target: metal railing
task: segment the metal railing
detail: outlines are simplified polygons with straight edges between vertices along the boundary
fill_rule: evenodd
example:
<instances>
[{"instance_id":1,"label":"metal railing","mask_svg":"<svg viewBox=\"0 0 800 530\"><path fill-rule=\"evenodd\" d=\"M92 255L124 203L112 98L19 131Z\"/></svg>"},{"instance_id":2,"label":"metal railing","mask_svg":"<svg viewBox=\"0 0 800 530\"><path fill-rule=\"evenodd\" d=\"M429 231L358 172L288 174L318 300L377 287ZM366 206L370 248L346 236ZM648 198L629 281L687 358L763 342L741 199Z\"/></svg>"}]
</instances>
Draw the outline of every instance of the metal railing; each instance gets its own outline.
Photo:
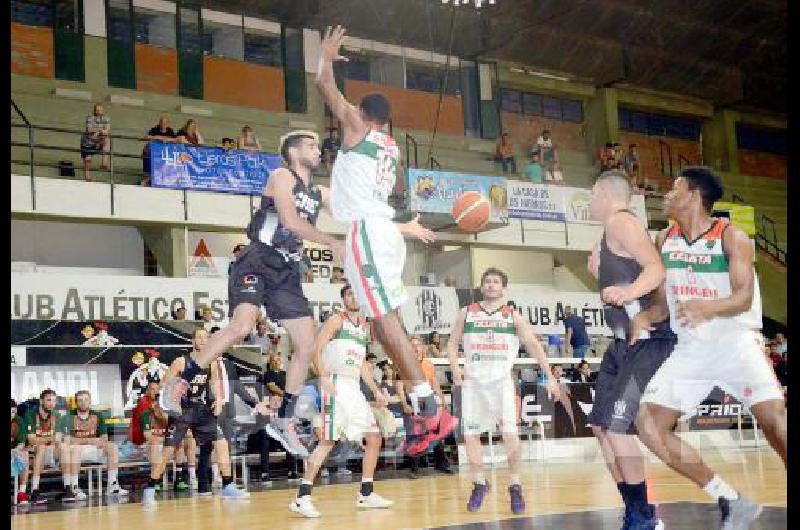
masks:
<instances>
[{"instance_id":1,"label":"metal railing","mask_svg":"<svg viewBox=\"0 0 800 530\"><path fill-rule=\"evenodd\" d=\"M408 167L412 167L414 168L418 167L418 141L411 135L405 132L406 163ZM412 153L411 149L413 146L413 166L412 163Z\"/></svg>"},{"instance_id":2,"label":"metal railing","mask_svg":"<svg viewBox=\"0 0 800 530\"><path fill-rule=\"evenodd\" d=\"M659 154L660 168L662 175L669 175L670 177L674 177L673 171L673 167L671 146L666 142L660 139L659 140ZM666 162L665 159L665 152L666 154Z\"/></svg>"},{"instance_id":3,"label":"metal railing","mask_svg":"<svg viewBox=\"0 0 800 530\"><path fill-rule=\"evenodd\" d=\"M442 166L435 157L431 156L430 155L429 164L429 169L434 170L441 170Z\"/></svg>"},{"instance_id":4,"label":"metal railing","mask_svg":"<svg viewBox=\"0 0 800 530\"><path fill-rule=\"evenodd\" d=\"M760 220L760 226L755 238L755 243L758 250L764 251L783 265L788 266L787 254L785 250L781 248L778 244L776 225L775 221L762 213Z\"/></svg>"}]
</instances>

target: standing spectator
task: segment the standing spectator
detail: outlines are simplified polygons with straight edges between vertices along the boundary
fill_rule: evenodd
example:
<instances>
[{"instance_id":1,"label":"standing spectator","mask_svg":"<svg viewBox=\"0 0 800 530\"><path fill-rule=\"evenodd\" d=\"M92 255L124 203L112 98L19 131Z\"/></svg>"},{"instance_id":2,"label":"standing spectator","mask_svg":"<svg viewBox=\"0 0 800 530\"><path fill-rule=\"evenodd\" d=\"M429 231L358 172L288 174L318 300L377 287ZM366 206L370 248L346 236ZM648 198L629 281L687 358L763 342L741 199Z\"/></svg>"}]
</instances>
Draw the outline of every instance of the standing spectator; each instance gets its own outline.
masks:
<instances>
[{"instance_id":1,"label":"standing spectator","mask_svg":"<svg viewBox=\"0 0 800 530\"><path fill-rule=\"evenodd\" d=\"M323 162L328 166L332 165L336 158L337 154L341 147L340 132L338 128L330 130L331 134L323 141L322 148L322 152Z\"/></svg>"},{"instance_id":2,"label":"standing spectator","mask_svg":"<svg viewBox=\"0 0 800 530\"><path fill-rule=\"evenodd\" d=\"M454 288L458 287L456 277L452 275L449 275L445 277L444 282L444 286L449 287L454 287Z\"/></svg>"},{"instance_id":3,"label":"standing spectator","mask_svg":"<svg viewBox=\"0 0 800 530\"><path fill-rule=\"evenodd\" d=\"M193 145L200 145L204 144L204 139L199 130L196 121L193 119L189 119L184 126L184 127L177 132L176 137L181 143Z\"/></svg>"},{"instance_id":4,"label":"standing spectator","mask_svg":"<svg viewBox=\"0 0 800 530\"><path fill-rule=\"evenodd\" d=\"M554 172L559 164L559 158L557 148L555 147L551 137L551 132L545 128L541 135L537 138L536 149L538 152L540 162L546 171Z\"/></svg>"},{"instance_id":5,"label":"standing spectator","mask_svg":"<svg viewBox=\"0 0 800 530\"><path fill-rule=\"evenodd\" d=\"M78 487L78 479L80 467L83 462L101 463L108 466L108 482L106 494L110 497L128 497L128 491L121 488L118 482L118 473L119 459L117 445L109 439L108 428L104 418L96 411L91 410L91 396L87 390L81 390L75 393L76 408L62 418L63 423L61 428L65 437L65 442L69 447L69 459L63 469L65 476L69 477L72 490L77 500L85 500L88 496Z\"/></svg>"},{"instance_id":6,"label":"standing spectator","mask_svg":"<svg viewBox=\"0 0 800 530\"><path fill-rule=\"evenodd\" d=\"M546 342L548 346L547 352L549 357L556 357L560 356L562 348L562 339L560 335L556 333L548 333Z\"/></svg>"},{"instance_id":7,"label":"standing spectator","mask_svg":"<svg viewBox=\"0 0 800 530\"><path fill-rule=\"evenodd\" d=\"M69 447L65 442L59 429L57 429L56 394L52 389L45 389L40 394L38 406L27 411L24 416L22 424L26 439L27 445L34 453L30 502L34 504L42 504L48 501L39 495L39 488L41 473L46 463L52 467L56 467L56 455L61 464L64 489L58 498L63 502L71 502L76 500L75 493L71 490L70 478L66 471L66 466L69 461L68 453Z\"/></svg>"},{"instance_id":8,"label":"standing spectator","mask_svg":"<svg viewBox=\"0 0 800 530\"><path fill-rule=\"evenodd\" d=\"M95 104L91 114L87 116L85 124L85 132L81 135L80 146L81 156L83 160L84 174L86 180L91 181L89 169L93 154L101 153L101 169L107 172L110 168L110 122L109 118L105 116L103 105Z\"/></svg>"},{"instance_id":9,"label":"standing spectator","mask_svg":"<svg viewBox=\"0 0 800 530\"><path fill-rule=\"evenodd\" d=\"M564 325L566 330L565 349L567 354L579 358L584 358L590 346L590 342L584 320L578 316L571 306L566 306L565 311L566 317L564 321Z\"/></svg>"},{"instance_id":10,"label":"standing spectator","mask_svg":"<svg viewBox=\"0 0 800 530\"><path fill-rule=\"evenodd\" d=\"M595 375L591 371L589 364L586 360L582 360L579 364L577 371L573 374L572 378L572 382L583 382L581 383L594 382L595 380Z\"/></svg>"},{"instance_id":11,"label":"standing spectator","mask_svg":"<svg viewBox=\"0 0 800 530\"><path fill-rule=\"evenodd\" d=\"M28 465L29 457L28 452L25 446L25 436L22 419L17 413L18 408L16 402L12 397L11 402L11 430L10 434L11 444L11 454L12 464L15 459L25 464L20 472L18 481L19 487L16 500L18 505L25 505L29 504L29 499L26 491L30 470ZM12 466L12 476L16 475L15 474Z\"/></svg>"},{"instance_id":12,"label":"standing spectator","mask_svg":"<svg viewBox=\"0 0 800 530\"><path fill-rule=\"evenodd\" d=\"M254 135L253 130L250 125L245 125L242 129L241 134L238 139L237 148L241 150L254 151L261 151L262 147L258 138Z\"/></svg>"},{"instance_id":13,"label":"standing spectator","mask_svg":"<svg viewBox=\"0 0 800 530\"><path fill-rule=\"evenodd\" d=\"M503 132L496 145L495 158L494 160L502 165L502 170L504 173L509 172L509 166L512 173L516 173L516 162L514 156L514 148L512 142L511 143L509 133Z\"/></svg>"},{"instance_id":14,"label":"standing spectator","mask_svg":"<svg viewBox=\"0 0 800 530\"><path fill-rule=\"evenodd\" d=\"M616 158L616 154L613 142L607 141L605 145L600 151L599 157L601 169L601 171L605 171L609 170L614 169L618 166Z\"/></svg>"},{"instance_id":15,"label":"standing spectator","mask_svg":"<svg viewBox=\"0 0 800 530\"><path fill-rule=\"evenodd\" d=\"M644 177L640 171L640 162L637 144L631 143L628 148L628 152L622 157L622 167L630 179L633 186L640 190L644 189Z\"/></svg>"},{"instance_id":16,"label":"standing spectator","mask_svg":"<svg viewBox=\"0 0 800 530\"><path fill-rule=\"evenodd\" d=\"M265 389L265 397L268 397L270 410L275 413L280 406L285 392L286 378L286 372L282 369L283 363L280 353L270 354L267 370L263 377L263 382ZM289 480L294 480L298 478L297 460L293 454L286 452L286 460ZM268 452L270 444L270 439L265 433L262 439L262 455L266 450L268 458ZM269 480L268 460L267 467L262 469L262 480Z\"/></svg>"},{"instance_id":17,"label":"standing spectator","mask_svg":"<svg viewBox=\"0 0 800 530\"><path fill-rule=\"evenodd\" d=\"M245 344L259 346L262 355L270 351L273 340L271 333L276 333L277 329L271 328L269 321L266 319L261 319L257 322L255 333L251 333L244 341Z\"/></svg>"},{"instance_id":18,"label":"standing spectator","mask_svg":"<svg viewBox=\"0 0 800 530\"><path fill-rule=\"evenodd\" d=\"M784 333L776 333L774 340L776 344L776 352L782 355L786 354L787 350L787 341L786 337Z\"/></svg>"},{"instance_id":19,"label":"standing spectator","mask_svg":"<svg viewBox=\"0 0 800 530\"><path fill-rule=\"evenodd\" d=\"M523 170L523 176L532 183L537 184L541 184L543 180L543 171L540 159L539 151L537 150L532 153L530 162L526 164Z\"/></svg>"},{"instance_id":20,"label":"standing spectator","mask_svg":"<svg viewBox=\"0 0 800 530\"><path fill-rule=\"evenodd\" d=\"M334 266L332 269L332 274L330 280L330 284L343 284L348 283L344 275L344 271L342 267Z\"/></svg>"},{"instance_id":21,"label":"standing spectator","mask_svg":"<svg viewBox=\"0 0 800 530\"><path fill-rule=\"evenodd\" d=\"M176 135L169 122L168 117L160 116L156 125L152 127L144 137L143 140L145 142L142 151L142 167L143 177L140 185L146 186L150 184L151 168L150 141L173 142Z\"/></svg>"}]
</instances>

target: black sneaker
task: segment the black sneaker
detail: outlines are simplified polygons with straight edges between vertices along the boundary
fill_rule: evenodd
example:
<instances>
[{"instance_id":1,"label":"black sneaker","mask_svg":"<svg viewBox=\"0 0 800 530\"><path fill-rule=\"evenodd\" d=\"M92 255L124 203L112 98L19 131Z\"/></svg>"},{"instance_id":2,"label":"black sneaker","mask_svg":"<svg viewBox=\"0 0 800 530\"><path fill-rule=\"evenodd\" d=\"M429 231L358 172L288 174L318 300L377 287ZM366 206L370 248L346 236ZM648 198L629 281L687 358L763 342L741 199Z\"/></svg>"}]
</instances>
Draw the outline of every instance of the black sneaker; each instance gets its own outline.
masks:
<instances>
[{"instance_id":1,"label":"black sneaker","mask_svg":"<svg viewBox=\"0 0 800 530\"><path fill-rule=\"evenodd\" d=\"M49 501L41 495L38 489L36 489L31 491L30 498L30 504L45 504Z\"/></svg>"},{"instance_id":2,"label":"black sneaker","mask_svg":"<svg viewBox=\"0 0 800 530\"><path fill-rule=\"evenodd\" d=\"M297 472L293 471L289 471L288 474L288 480L297 480L300 478Z\"/></svg>"},{"instance_id":3,"label":"black sneaker","mask_svg":"<svg viewBox=\"0 0 800 530\"><path fill-rule=\"evenodd\" d=\"M65 488L62 492L58 497L58 500L62 502L76 502L77 498L76 494L72 488Z\"/></svg>"},{"instance_id":4,"label":"black sneaker","mask_svg":"<svg viewBox=\"0 0 800 530\"><path fill-rule=\"evenodd\" d=\"M212 491L209 483L207 482L200 482L198 485L197 495L200 496L208 496L212 495Z\"/></svg>"}]
</instances>

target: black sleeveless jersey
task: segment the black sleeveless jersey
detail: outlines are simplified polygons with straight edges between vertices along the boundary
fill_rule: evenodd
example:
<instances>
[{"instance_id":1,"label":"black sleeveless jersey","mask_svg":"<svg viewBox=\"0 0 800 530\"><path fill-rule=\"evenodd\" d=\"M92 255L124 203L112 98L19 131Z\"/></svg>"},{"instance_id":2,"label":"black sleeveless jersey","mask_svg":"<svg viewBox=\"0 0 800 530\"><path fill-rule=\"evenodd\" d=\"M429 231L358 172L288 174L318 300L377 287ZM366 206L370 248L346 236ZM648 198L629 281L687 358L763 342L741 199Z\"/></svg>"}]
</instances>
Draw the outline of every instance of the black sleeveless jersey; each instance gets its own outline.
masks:
<instances>
[{"instance_id":1,"label":"black sleeveless jersey","mask_svg":"<svg viewBox=\"0 0 800 530\"><path fill-rule=\"evenodd\" d=\"M210 406L212 400L211 383L211 370L210 366L194 376L194 378L189 383L189 387L186 396L189 406L195 407ZM187 366L190 359L189 354L184 355Z\"/></svg>"},{"instance_id":2,"label":"black sleeveless jersey","mask_svg":"<svg viewBox=\"0 0 800 530\"><path fill-rule=\"evenodd\" d=\"M635 282L641 272L642 268L634 258L621 257L610 250L607 245L605 231L601 240L599 257L598 280L600 290L610 286L625 286ZM605 322L610 327L615 338L627 341L631 318L641 311L648 308L652 302L652 292L622 306L603 305ZM657 329L668 328L668 320L655 326ZM633 213L627 210L622 210L633 215Z\"/></svg>"},{"instance_id":3,"label":"black sleeveless jersey","mask_svg":"<svg viewBox=\"0 0 800 530\"><path fill-rule=\"evenodd\" d=\"M303 256L303 241L292 232L281 224L273 197L262 196L260 208L256 211L247 228L247 237L254 242L259 242L271 247L277 251L288 261L301 261ZM292 191L294 196L296 209L299 216L311 224L316 225L321 203L321 190L314 184L307 186L303 181L294 171L290 170L295 178L295 184Z\"/></svg>"}]
</instances>

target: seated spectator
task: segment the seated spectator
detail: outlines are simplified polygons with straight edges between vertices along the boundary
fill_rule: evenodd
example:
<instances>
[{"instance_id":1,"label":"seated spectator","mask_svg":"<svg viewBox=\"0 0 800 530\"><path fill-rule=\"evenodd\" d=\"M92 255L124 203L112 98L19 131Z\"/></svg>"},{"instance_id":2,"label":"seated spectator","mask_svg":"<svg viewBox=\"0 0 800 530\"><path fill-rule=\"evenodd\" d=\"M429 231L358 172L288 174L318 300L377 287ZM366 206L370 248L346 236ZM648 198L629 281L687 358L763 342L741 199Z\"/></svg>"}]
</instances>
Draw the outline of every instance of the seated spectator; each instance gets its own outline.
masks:
<instances>
[{"instance_id":1,"label":"seated spectator","mask_svg":"<svg viewBox=\"0 0 800 530\"><path fill-rule=\"evenodd\" d=\"M91 181L89 170L93 154L102 153L101 162L101 168L104 172L110 170L110 119L105 115L103 105L95 104L91 114L87 116L85 124L85 130L80 139L80 150L83 161L84 174L86 181Z\"/></svg>"},{"instance_id":2,"label":"seated spectator","mask_svg":"<svg viewBox=\"0 0 800 530\"><path fill-rule=\"evenodd\" d=\"M245 344L259 346L262 354L269 352L272 346L273 338L272 334L277 332L277 329L271 327L269 321L265 319L260 319L257 323L255 332L248 335L244 341Z\"/></svg>"},{"instance_id":3,"label":"seated spectator","mask_svg":"<svg viewBox=\"0 0 800 530\"><path fill-rule=\"evenodd\" d=\"M617 156L615 151L613 142L609 141L605 145L601 150L599 156L601 171L604 171L612 169L616 169L618 167Z\"/></svg>"},{"instance_id":4,"label":"seated spectator","mask_svg":"<svg viewBox=\"0 0 800 530\"><path fill-rule=\"evenodd\" d=\"M645 188L644 177L640 170L640 163L637 144L631 143L628 148L628 151L622 158L621 166L631 180L631 183L634 188L641 190Z\"/></svg>"},{"instance_id":5,"label":"seated spectator","mask_svg":"<svg viewBox=\"0 0 800 530\"><path fill-rule=\"evenodd\" d=\"M39 494L40 477L45 465L56 467L56 459L60 463L64 487L58 499L64 502L71 502L76 500L76 496L71 487L72 481L68 472L69 452L69 446L57 425L56 394L52 389L44 389L40 395L38 405L24 413L22 424L27 446L33 453L32 477L30 501L33 504L41 504L49 502Z\"/></svg>"},{"instance_id":6,"label":"seated spectator","mask_svg":"<svg viewBox=\"0 0 800 530\"><path fill-rule=\"evenodd\" d=\"M438 331L432 331L429 336L428 341L428 357L442 357L443 348L442 341L441 337Z\"/></svg>"},{"instance_id":7,"label":"seated spectator","mask_svg":"<svg viewBox=\"0 0 800 530\"><path fill-rule=\"evenodd\" d=\"M550 130L545 129L537 139L536 148L539 154L540 162L545 170L553 171L560 164L557 150L552 140Z\"/></svg>"},{"instance_id":8,"label":"seated spectator","mask_svg":"<svg viewBox=\"0 0 800 530\"><path fill-rule=\"evenodd\" d=\"M563 171L560 165L556 164L549 168L544 168L544 178L545 182L549 184L560 185L564 183Z\"/></svg>"},{"instance_id":9,"label":"seated spectator","mask_svg":"<svg viewBox=\"0 0 800 530\"><path fill-rule=\"evenodd\" d=\"M543 179L543 170L541 165L538 151L534 151L531 156L531 161L527 163L523 170L523 176L532 183L537 184L541 184Z\"/></svg>"},{"instance_id":10,"label":"seated spectator","mask_svg":"<svg viewBox=\"0 0 800 530\"><path fill-rule=\"evenodd\" d=\"M174 142L176 134L170 125L168 118L160 116L157 124L149 130L143 139L145 143L142 152L142 159L143 163L142 167L143 177L140 185L146 186L150 184L151 169L150 142L155 140L165 142Z\"/></svg>"},{"instance_id":11,"label":"seated spectator","mask_svg":"<svg viewBox=\"0 0 800 530\"><path fill-rule=\"evenodd\" d=\"M173 311L172 316L173 320L186 320L187 316L187 311L185 307L180 307Z\"/></svg>"},{"instance_id":12,"label":"seated spectator","mask_svg":"<svg viewBox=\"0 0 800 530\"><path fill-rule=\"evenodd\" d=\"M222 139L220 147L225 150L227 151L232 150L236 148L236 143L232 138L226 137Z\"/></svg>"},{"instance_id":13,"label":"seated spectator","mask_svg":"<svg viewBox=\"0 0 800 530\"><path fill-rule=\"evenodd\" d=\"M216 325L213 319L213 312L210 306L203 306L201 310L201 316L200 320L201 320L203 324L203 328L207 330L205 331L210 331L211 328Z\"/></svg>"},{"instance_id":14,"label":"seated spectator","mask_svg":"<svg viewBox=\"0 0 800 530\"><path fill-rule=\"evenodd\" d=\"M25 505L29 504L29 500L27 492L27 486L30 470L28 465L29 459L28 451L25 446L25 436L23 422L22 418L17 413L18 409L16 401L12 397L11 402L11 453L12 463L15 459L25 465L19 472L17 500L17 505ZM17 475L12 464L12 472L12 477Z\"/></svg>"},{"instance_id":15,"label":"seated spectator","mask_svg":"<svg viewBox=\"0 0 800 530\"><path fill-rule=\"evenodd\" d=\"M237 148L241 150L256 151L261 151L262 147L260 141L254 134L252 129L249 125L245 125L242 129L241 134L238 139Z\"/></svg>"},{"instance_id":16,"label":"seated spectator","mask_svg":"<svg viewBox=\"0 0 800 530\"><path fill-rule=\"evenodd\" d=\"M571 382L564 376L564 370L562 365L558 364L554 364L551 368L551 372L554 379L561 383L567 383Z\"/></svg>"},{"instance_id":17,"label":"seated spectator","mask_svg":"<svg viewBox=\"0 0 800 530\"><path fill-rule=\"evenodd\" d=\"M397 417L401 417L403 412L400 397L397 390L397 385L398 375L396 370L392 364L385 362L382 367L383 377L379 387L387 398L387 406L392 413Z\"/></svg>"},{"instance_id":18,"label":"seated spectator","mask_svg":"<svg viewBox=\"0 0 800 530\"><path fill-rule=\"evenodd\" d=\"M452 275L449 275L445 277L444 282L444 286L449 287L454 287L454 288L458 287L457 282L458 284L456 277Z\"/></svg>"},{"instance_id":19,"label":"seated spectator","mask_svg":"<svg viewBox=\"0 0 800 530\"><path fill-rule=\"evenodd\" d=\"M572 381L575 382L594 382L596 378L596 375L592 373L589 365L587 361L583 360L579 363L577 371L573 374Z\"/></svg>"},{"instance_id":20,"label":"seated spectator","mask_svg":"<svg viewBox=\"0 0 800 530\"><path fill-rule=\"evenodd\" d=\"M204 144L204 140L194 119L189 119L184 126L184 127L177 132L176 137L181 143L193 145L200 145Z\"/></svg>"},{"instance_id":21,"label":"seated spectator","mask_svg":"<svg viewBox=\"0 0 800 530\"><path fill-rule=\"evenodd\" d=\"M511 142L509 133L503 132L496 145L495 157L494 160L502 165L502 170L504 173L509 172L509 167L512 173L516 173L516 162L514 156L514 148Z\"/></svg>"},{"instance_id":22,"label":"seated spectator","mask_svg":"<svg viewBox=\"0 0 800 530\"><path fill-rule=\"evenodd\" d=\"M117 445L108 438L108 427L104 418L98 412L91 410L91 396L87 390L80 390L75 394L76 408L62 418L63 424L61 428L65 437L65 444L69 445L69 459L63 469L64 473L70 477L72 490L77 500L83 500L88 497L78 486L79 471L82 463L87 462L108 465L108 476L107 497L127 497L129 492L121 488L118 482L118 473L119 459Z\"/></svg>"},{"instance_id":23,"label":"seated spectator","mask_svg":"<svg viewBox=\"0 0 800 530\"><path fill-rule=\"evenodd\" d=\"M332 165L336 158L337 154L341 147L340 133L339 129L332 129L330 135L323 141L322 148L323 163L327 165Z\"/></svg>"},{"instance_id":24,"label":"seated spectator","mask_svg":"<svg viewBox=\"0 0 800 530\"><path fill-rule=\"evenodd\" d=\"M787 341L786 337L784 333L776 333L774 340L776 344L776 351L781 354L785 354L788 348Z\"/></svg>"},{"instance_id":25,"label":"seated spectator","mask_svg":"<svg viewBox=\"0 0 800 530\"><path fill-rule=\"evenodd\" d=\"M332 275L330 281L331 284L343 284L348 283L344 275L344 271L342 267L334 266L332 269Z\"/></svg>"}]
</instances>

